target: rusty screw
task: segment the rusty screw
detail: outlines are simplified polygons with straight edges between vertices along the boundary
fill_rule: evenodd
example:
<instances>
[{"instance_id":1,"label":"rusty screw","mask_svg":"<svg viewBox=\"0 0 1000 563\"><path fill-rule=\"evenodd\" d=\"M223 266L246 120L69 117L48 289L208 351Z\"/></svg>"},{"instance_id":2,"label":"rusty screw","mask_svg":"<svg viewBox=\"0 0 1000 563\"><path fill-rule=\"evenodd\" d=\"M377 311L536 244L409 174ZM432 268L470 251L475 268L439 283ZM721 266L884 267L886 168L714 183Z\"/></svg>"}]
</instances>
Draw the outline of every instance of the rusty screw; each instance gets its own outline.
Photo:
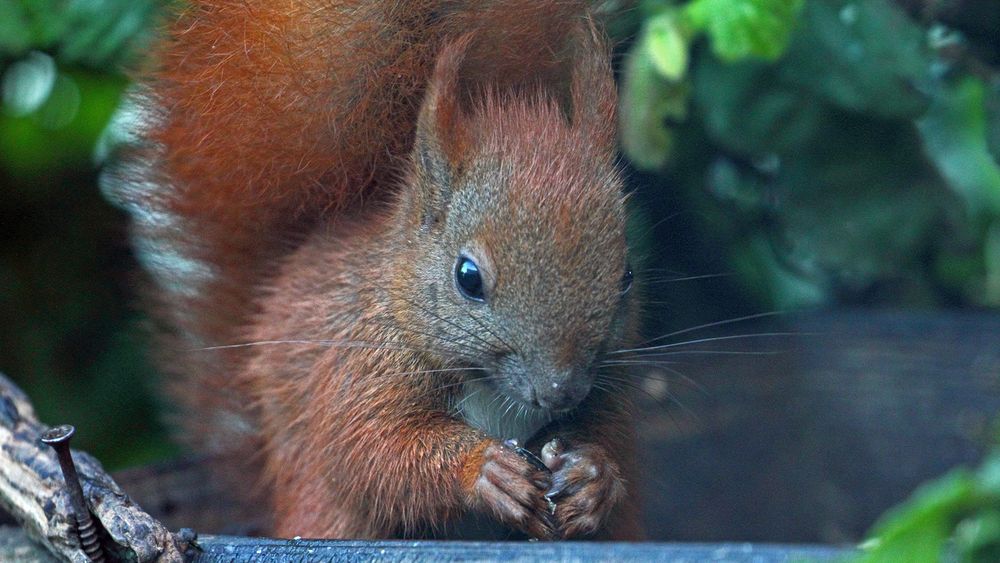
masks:
<instances>
[{"instance_id":1,"label":"rusty screw","mask_svg":"<svg viewBox=\"0 0 1000 563\"><path fill-rule=\"evenodd\" d=\"M75 428L71 425L61 425L50 429L42 433L40 440L55 449L70 496L71 504L77 526L77 531L82 548L91 561L103 563L105 559L104 552L97 538L94 524L85 502L82 488L69 446L70 441L75 432Z\"/></svg>"}]
</instances>

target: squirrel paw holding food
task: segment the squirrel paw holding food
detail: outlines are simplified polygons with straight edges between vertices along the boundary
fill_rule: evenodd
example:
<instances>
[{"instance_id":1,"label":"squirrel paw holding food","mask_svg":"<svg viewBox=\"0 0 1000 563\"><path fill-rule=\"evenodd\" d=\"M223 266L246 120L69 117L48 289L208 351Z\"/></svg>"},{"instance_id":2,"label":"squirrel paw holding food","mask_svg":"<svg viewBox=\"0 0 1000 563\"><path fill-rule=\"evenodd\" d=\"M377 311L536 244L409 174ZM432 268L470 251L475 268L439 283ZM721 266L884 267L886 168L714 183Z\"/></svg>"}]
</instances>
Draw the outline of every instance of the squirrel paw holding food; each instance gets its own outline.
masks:
<instances>
[{"instance_id":1,"label":"squirrel paw holding food","mask_svg":"<svg viewBox=\"0 0 1000 563\"><path fill-rule=\"evenodd\" d=\"M560 439L554 439L543 446L541 459L552 472L551 487L545 495L555 506L554 512L561 536L565 538L585 537L600 532L614 509L618 509L625 498L626 486L620 468L614 458L599 445L566 446Z\"/></svg>"},{"instance_id":2,"label":"squirrel paw holding food","mask_svg":"<svg viewBox=\"0 0 1000 563\"><path fill-rule=\"evenodd\" d=\"M555 517L552 513L546 496L552 485L552 475L546 468L533 465L508 445L496 443L488 446L483 455L484 461L480 472L471 488L479 503L501 521L533 538L542 539L556 539L559 530Z\"/></svg>"}]
</instances>

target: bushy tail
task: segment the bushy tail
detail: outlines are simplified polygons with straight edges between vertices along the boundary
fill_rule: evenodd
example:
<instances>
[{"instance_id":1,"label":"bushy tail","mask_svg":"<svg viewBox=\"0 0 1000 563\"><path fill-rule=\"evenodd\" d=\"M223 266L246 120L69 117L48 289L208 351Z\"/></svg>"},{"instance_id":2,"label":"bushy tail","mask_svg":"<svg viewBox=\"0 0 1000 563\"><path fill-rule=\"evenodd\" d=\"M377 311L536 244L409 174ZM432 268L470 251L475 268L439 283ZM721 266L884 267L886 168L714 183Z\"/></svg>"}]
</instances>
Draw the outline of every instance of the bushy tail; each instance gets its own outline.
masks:
<instances>
[{"instance_id":1,"label":"bushy tail","mask_svg":"<svg viewBox=\"0 0 1000 563\"><path fill-rule=\"evenodd\" d=\"M505 87L565 80L572 46L565 40L573 22L589 19L589 3L581 0L203 0L188 3L155 50L155 59L132 99L138 141L110 176L113 195L134 212L139 253L158 282L152 296L166 329L168 354L163 364L188 411L182 419L194 429L227 426L252 437L253 420L247 416L246 395L232 383L246 349L226 347L241 342L269 276L312 226L336 213L364 213L366 202L387 198L412 142L420 101L441 44L464 34L472 38L461 80L467 93L486 83ZM188 432L204 448L208 437L218 433Z\"/></svg>"}]
</instances>

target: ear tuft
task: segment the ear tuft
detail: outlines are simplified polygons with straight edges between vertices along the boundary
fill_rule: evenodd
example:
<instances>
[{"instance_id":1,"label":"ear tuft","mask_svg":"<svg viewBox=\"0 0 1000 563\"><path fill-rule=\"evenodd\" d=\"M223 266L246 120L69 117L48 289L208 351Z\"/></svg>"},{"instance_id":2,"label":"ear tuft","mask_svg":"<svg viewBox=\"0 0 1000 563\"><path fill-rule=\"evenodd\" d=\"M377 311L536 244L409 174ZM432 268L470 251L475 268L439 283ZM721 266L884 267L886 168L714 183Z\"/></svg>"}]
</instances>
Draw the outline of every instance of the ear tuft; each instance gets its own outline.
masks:
<instances>
[{"instance_id":1,"label":"ear tuft","mask_svg":"<svg viewBox=\"0 0 1000 563\"><path fill-rule=\"evenodd\" d=\"M572 121L574 127L582 128L597 146L612 146L615 141L615 118L617 102L617 93L612 72L610 48L607 40L591 18L586 18L576 30L574 39L576 55L573 59L573 63L570 93L572 104Z\"/></svg>"},{"instance_id":2,"label":"ear tuft","mask_svg":"<svg viewBox=\"0 0 1000 563\"><path fill-rule=\"evenodd\" d=\"M444 46L439 53L432 76L428 85L418 119L416 140L419 162L423 167L426 159L430 165L435 159L429 153L437 153L437 159L442 159L453 167L460 165L462 158L467 152L470 140L467 128L467 120L462 108L460 86L460 71L472 38L470 34L466 34Z\"/></svg>"},{"instance_id":3,"label":"ear tuft","mask_svg":"<svg viewBox=\"0 0 1000 563\"><path fill-rule=\"evenodd\" d=\"M419 113L413 150L413 158L421 183L421 224L425 230L432 230L444 214L453 190L455 178L469 152L470 140L468 121L461 104L460 81L460 69L465 59L472 34L467 34L447 44L440 51Z\"/></svg>"}]
</instances>

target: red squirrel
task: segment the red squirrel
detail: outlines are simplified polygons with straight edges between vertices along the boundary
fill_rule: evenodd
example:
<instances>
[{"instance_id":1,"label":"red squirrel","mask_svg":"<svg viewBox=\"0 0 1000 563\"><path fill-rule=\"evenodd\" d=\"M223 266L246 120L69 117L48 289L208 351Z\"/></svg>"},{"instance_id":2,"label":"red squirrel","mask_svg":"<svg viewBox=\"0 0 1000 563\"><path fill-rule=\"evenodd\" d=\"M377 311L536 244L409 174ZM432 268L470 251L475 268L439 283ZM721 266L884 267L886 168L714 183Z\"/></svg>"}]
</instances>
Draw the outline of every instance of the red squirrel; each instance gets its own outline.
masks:
<instances>
[{"instance_id":1,"label":"red squirrel","mask_svg":"<svg viewBox=\"0 0 1000 563\"><path fill-rule=\"evenodd\" d=\"M626 199L616 161L616 93L607 45L589 3L575 0L373 0L201 0L189 2L154 51L154 66L137 90L139 146L119 170L120 198L135 211L140 253L158 281L155 310L166 328L161 352L189 442L203 451L231 453L222 470L261 482L275 535L352 538L444 536L462 519L479 518L534 538L640 538L630 403L605 355L636 341L637 302L626 239Z\"/></svg>"}]
</instances>

